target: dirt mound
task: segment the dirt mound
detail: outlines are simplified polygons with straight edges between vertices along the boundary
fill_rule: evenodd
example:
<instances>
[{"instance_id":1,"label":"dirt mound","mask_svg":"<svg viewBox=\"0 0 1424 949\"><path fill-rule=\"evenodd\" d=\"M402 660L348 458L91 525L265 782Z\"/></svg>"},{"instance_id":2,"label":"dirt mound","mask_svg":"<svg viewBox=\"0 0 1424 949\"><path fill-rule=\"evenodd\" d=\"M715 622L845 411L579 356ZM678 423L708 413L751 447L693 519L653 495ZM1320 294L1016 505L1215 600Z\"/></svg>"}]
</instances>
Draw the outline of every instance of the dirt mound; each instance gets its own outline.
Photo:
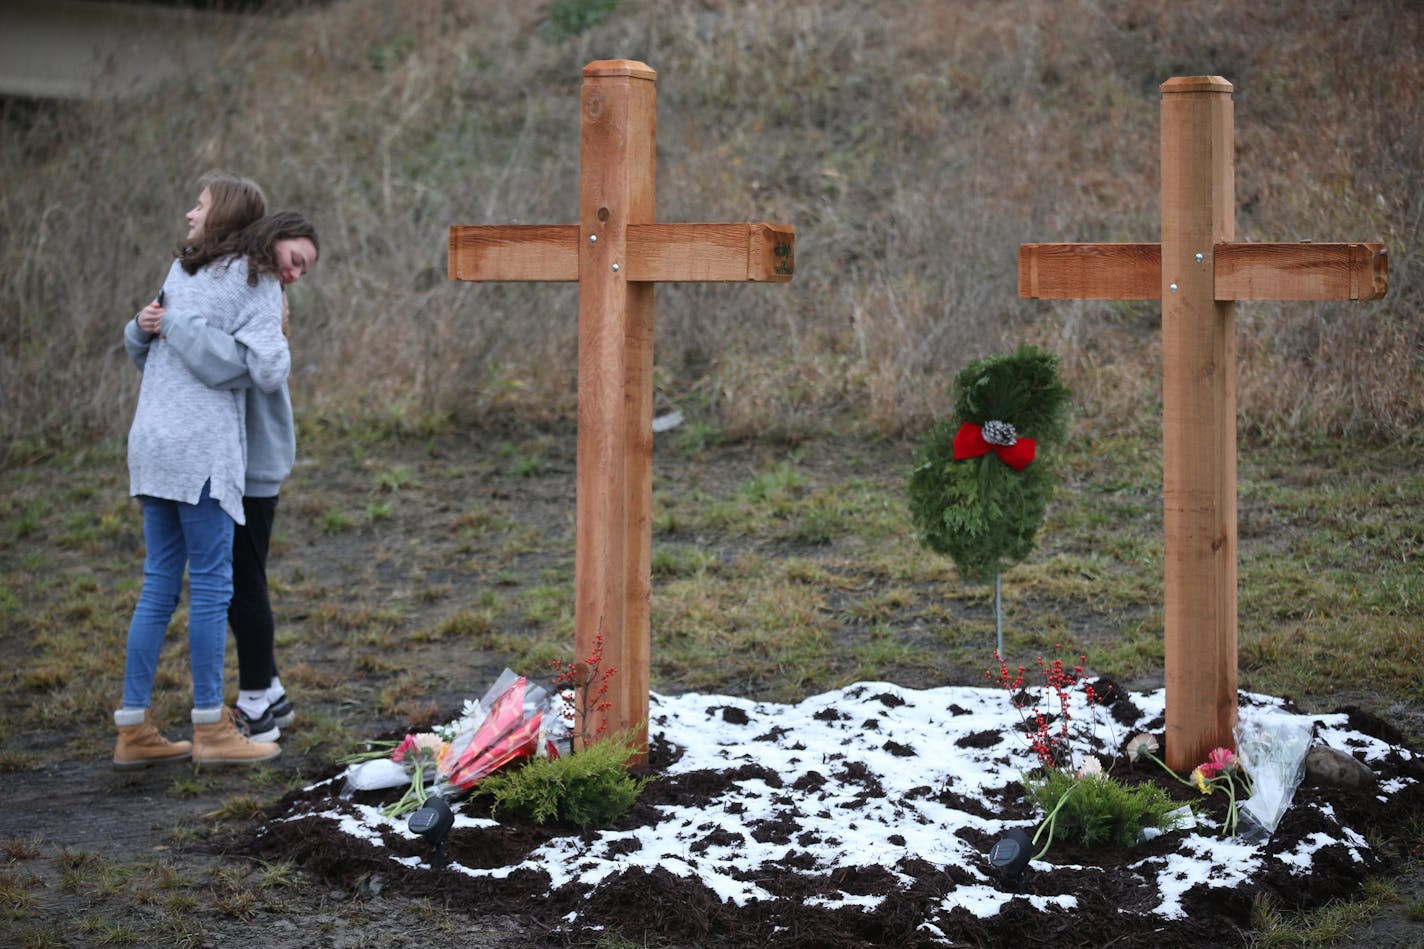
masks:
<instances>
[{"instance_id":1,"label":"dirt mound","mask_svg":"<svg viewBox=\"0 0 1424 949\"><path fill-rule=\"evenodd\" d=\"M1199 804L1201 826L1171 831L1131 847L1056 845L1018 879L988 878L986 858L974 866L922 859L896 833L904 855L895 861L843 859L832 867L813 851L821 839L808 816L830 805L847 832L889 810L913 822L927 799L970 818L941 828L986 857L1002 819L1030 827L1037 819L1020 794L981 795L882 781L848 745L844 759L803 771L797 779L759 762L679 771L681 748L661 741L653 746L649 770L654 779L634 810L606 833L492 817L482 799L466 799L457 808L465 821L451 832L445 850L450 866L435 868L430 845L389 824L372 831L370 808L390 802L390 792L342 793L339 777L287 796L241 852L267 860L290 860L346 888L359 889L378 879L387 892L440 901L474 917L518 911L552 945L572 943L612 930L630 938L709 947L760 945L831 947L1030 944L1144 946L1244 940L1257 899L1283 909L1308 909L1357 894L1367 875L1397 869L1388 845L1404 814L1424 814L1424 761L1404 750L1371 756L1370 765L1388 793L1302 787L1268 843L1254 850L1238 883L1224 886L1208 850L1251 849L1216 832L1228 806L1222 793L1205 799L1152 764L1120 765L1115 778L1155 783L1174 798ZM767 843L780 845L776 859L751 859L734 874L766 896L761 899L731 899L695 871L698 856L721 848L746 851ZM681 838L687 860L648 861L644 843L665 821L696 822ZM776 806L758 814L728 800L751 786L771 793ZM760 732L766 723L728 710L710 699L706 717ZM573 873L548 858L546 846L582 854ZM717 819L718 807L738 812L737 831ZM1362 718L1359 734L1373 734L1376 723ZM980 912L964 895L983 891ZM1163 877L1181 878L1169 897ZM785 739L806 748L805 734Z\"/></svg>"}]
</instances>

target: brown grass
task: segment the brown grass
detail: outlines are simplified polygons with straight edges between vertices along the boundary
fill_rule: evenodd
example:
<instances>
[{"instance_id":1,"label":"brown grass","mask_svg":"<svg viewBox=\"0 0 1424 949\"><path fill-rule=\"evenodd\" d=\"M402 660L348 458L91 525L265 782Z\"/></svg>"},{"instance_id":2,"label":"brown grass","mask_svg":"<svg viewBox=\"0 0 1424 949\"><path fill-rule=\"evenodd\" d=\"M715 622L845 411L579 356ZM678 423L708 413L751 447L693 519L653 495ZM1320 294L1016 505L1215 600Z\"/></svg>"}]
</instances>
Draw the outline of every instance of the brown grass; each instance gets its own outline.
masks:
<instances>
[{"instance_id":1,"label":"brown grass","mask_svg":"<svg viewBox=\"0 0 1424 949\"><path fill-rule=\"evenodd\" d=\"M1424 293L1417 278L1424 186L1424 10L1419 4L1175 3L1030 0L871 5L835 0L785 3L626 0L607 23L582 36L552 44L537 29L546 4L457 3L348 1L245 19L222 62L151 99L5 108L0 201L0 455L11 463L128 428L137 378L120 349L121 326L157 288L199 172L220 165L258 177L276 204L308 210L322 230L323 260L293 295L294 398L307 425L425 427L495 418L572 419L575 401L576 291L572 286L456 285L445 281L445 230L450 223L567 222L576 218L579 69L596 58L639 58L658 70L660 220L782 220L798 227L798 277L788 286L669 285L658 290L658 408L676 405L713 430L808 435L831 428L910 433L946 410L946 386L965 359L1028 339L1060 352L1083 419L1104 433L1157 428L1160 361L1155 304L1020 302L1015 287L1016 245L1030 240L1151 240L1157 238L1157 87L1171 75L1223 74L1236 85L1238 238L1386 241L1392 289L1383 303L1240 305L1240 426L1249 438L1411 440L1424 418Z\"/></svg>"}]
</instances>

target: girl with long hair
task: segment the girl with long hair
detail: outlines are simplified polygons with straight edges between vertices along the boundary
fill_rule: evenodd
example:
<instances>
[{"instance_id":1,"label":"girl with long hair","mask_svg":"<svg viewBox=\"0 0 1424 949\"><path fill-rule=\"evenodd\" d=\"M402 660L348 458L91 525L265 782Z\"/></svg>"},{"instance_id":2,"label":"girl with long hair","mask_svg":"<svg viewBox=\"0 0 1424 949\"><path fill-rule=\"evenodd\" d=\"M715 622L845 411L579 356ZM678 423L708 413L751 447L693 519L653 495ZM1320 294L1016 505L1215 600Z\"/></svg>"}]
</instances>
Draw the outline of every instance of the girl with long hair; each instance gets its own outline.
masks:
<instances>
[{"instance_id":1,"label":"girl with long hair","mask_svg":"<svg viewBox=\"0 0 1424 949\"><path fill-rule=\"evenodd\" d=\"M261 196L255 185L248 189L226 177L205 177L197 206L187 216L189 231L156 299L135 320L164 331L148 341L138 402L129 436L130 492L143 503L145 542L144 583L129 626L122 707L113 714L119 733L113 758L116 769L192 759L199 765L238 764L269 760L281 752L276 743L253 741L239 731L223 701L222 679L228 607L231 599L234 527L246 522L242 501L246 472L246 401L241 391L212 388L193 372L168 336L198 317L244 346L244 363L254 385L266 393L284 386L291 362L282 326L282 292L276 251L253 226L233 230L229 188ZM158 731L151 714L152 689L165 631L178 603L185 569L189 577L189 647L193 692L193 742L171 742Z\"/></svg>"}]
</instances>

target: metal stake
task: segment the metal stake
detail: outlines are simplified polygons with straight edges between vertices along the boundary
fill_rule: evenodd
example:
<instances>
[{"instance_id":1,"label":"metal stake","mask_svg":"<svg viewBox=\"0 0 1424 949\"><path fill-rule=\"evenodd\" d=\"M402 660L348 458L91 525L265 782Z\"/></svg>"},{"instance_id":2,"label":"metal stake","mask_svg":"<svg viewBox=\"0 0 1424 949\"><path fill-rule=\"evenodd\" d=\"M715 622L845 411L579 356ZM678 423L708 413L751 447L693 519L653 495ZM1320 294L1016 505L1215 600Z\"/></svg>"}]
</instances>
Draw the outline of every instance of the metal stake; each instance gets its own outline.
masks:
<instances>
[{"instance_id":1,"label":"metal stake","mask_svg":"<svg viewBox=\"0 0 1424 949\"><path fill-rule=\"evenodd\" d=\"M997 641L998 655L1002 658L1004 654L1002 612L1002 603L1000 579L1000 574L996 573L994 589L995 595L995 610Z\"/></svg>"}]
</instances>

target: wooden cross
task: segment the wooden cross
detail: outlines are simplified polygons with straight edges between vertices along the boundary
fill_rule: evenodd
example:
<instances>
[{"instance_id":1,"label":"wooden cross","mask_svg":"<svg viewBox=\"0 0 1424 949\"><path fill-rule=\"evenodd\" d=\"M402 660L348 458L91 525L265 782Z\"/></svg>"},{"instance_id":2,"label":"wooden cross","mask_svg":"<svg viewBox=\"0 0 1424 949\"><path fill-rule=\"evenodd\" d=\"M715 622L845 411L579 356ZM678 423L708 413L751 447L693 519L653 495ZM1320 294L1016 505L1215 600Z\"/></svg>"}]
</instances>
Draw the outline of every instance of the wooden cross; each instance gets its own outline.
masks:
<instances>
[{"instance_id":1,"label":"wooden cross","mask_svg":"<svg viewBox=\"0 0 1424 949\"><path fill-rule=\"evenodd\" d=\"M1023 244L1018 255L1020 296L1041 299L1160 299L1162 303L1165 625L1166 763L1185 771L1202 762L1213 747L1233 747L1237 708L1237 581L1235 301L1257 300L1373 300L1387 291L1387 253L1379 243L1248 243L1235 241L1232 84L1220 77L1172 78L1161 86L1161 244Z\"/></svg>"},{"instance_id":2,"label":"wooden cross","mask_svg":"<svg viewBox=\"0 0 1424 949\"><path fill-rule=\"evenodd\" d=\"M449 232L448 272L450 279L470 281L578 281L579 289L578 423L576 494L576 662L587 660L602 642L603 670L613 669L606 711L586 710L598 719L579 723L579 734L595 734L603 725L613 730L638 729L639 749L646 755L650 665L652 382L655 283L665 281L790 281L794 270L794 227L774 223L656 224L655 219L655 71L639 61L611 60L588 63L582 73L579 223L567 225L455 226Z\"/></svg>"}]
</instances>

